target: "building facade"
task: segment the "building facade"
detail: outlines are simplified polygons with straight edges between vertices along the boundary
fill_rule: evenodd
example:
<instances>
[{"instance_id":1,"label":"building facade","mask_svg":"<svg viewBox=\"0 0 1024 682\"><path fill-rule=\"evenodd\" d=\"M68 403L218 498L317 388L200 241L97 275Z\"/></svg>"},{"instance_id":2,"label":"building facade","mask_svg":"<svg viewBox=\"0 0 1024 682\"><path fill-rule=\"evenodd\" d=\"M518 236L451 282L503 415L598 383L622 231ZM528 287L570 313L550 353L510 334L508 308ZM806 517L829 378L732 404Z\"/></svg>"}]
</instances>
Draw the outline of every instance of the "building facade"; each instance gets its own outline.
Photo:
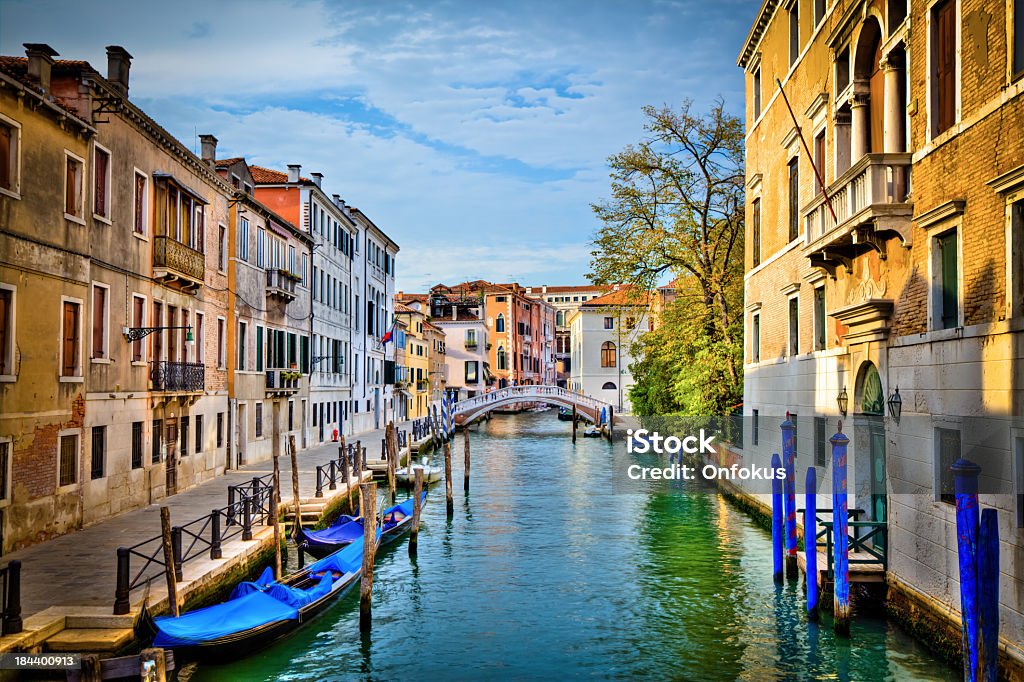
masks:
<instances>
[{"instance_id":1,"label":"building facade","mask_svg":"<svg viewBox=\"0 0 1024 682\"><path fill-rule=\"evenodd\" d=\"M579 309L580 304L607 293L612 287L604 285L552 286L543 285L539 287L526 287L526 293L529 297L542 300L551 305L555 312L554 333L554 343L555 381L558 386L566 387L571 369L571 349L570 332L567 320L572 313Z\"/></svg>"},{"instance_id":2,"label":"building facade","mask_svg":"<svg viewBox=\"0 0 1024 682\"><path fill-rule=\"evenodd\" d=\"M1024 613L1014 595L1022 592L1019 527L1024 526L1024 443L1019 419L1024 398L1021 341L1024 289L1024 141L1012 132L1024 128L1024 2L894 1L764 2L739 57L747 80L746 327L744 412L748 431L735 455L764 465L778 448L778 423L787 412L797 416L799 481L807 465L817 465L827 481L830 462L826 440L842 417L849 437L850 505L887 528L889 601L919 608L958 632L960 608L951 464L962 456L983 466L982 505L997 508L1004 553L1000 611L1007 665L1023 667Z\"/></svg>"}]
</instances>

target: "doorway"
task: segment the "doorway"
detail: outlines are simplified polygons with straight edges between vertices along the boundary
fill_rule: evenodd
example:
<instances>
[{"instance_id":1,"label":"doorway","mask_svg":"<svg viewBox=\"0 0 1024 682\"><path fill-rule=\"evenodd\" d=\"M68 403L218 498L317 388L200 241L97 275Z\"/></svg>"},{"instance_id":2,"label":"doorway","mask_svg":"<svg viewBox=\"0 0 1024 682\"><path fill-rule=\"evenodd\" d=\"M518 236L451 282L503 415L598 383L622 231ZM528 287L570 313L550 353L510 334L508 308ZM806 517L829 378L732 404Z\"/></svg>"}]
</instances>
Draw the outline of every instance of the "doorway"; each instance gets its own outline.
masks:
<instances>
[{"instance_id":1,"label":"doorway","mask_svg":"<svg viewBox=\"0 0 1024 682\"><path fill-rule=\"evenodd\" d=\"M165 437L166 449L165 474L165 495L170 496L175 494L177 490L176 481L176 472L178 427L176 418L171 417L166 420L166 432Z\"/></svg>"},{"instance_id":2,"label":"doorway","mask_svg":"<svg viewBox=\"0 0 1024 682\"><path fill-rule=\"evenodd\" d=\"M247 433L246 406L244 403L239 403L237 407L237 456L236 467L240 467L245 464L246 460Z\"/></svg>"}]
</instances>

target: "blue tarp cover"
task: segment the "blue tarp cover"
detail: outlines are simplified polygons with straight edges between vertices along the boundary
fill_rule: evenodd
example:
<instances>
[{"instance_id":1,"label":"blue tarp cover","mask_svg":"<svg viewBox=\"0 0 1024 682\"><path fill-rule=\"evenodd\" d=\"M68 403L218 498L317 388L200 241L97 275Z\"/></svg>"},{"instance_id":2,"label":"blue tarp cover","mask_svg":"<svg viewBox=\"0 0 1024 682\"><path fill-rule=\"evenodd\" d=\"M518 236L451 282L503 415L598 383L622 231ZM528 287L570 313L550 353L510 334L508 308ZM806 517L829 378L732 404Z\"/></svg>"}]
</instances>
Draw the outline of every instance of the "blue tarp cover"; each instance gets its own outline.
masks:
<instances>
[{"instance_id":1,"label":"blue tarp cover","mask_svg":"<svg viewBox=\"0 0 1024 682\"><path fill-rule=\"evenodd\" d=\"M343 574L361 571L363 551L363 538L361 534L357 539L343 549L313 563L308 566L310 572L315 574L326 571L333 571ZM378 528L377 537L379 538L381 532Z\"/></svg>"},{"instance_id":2,"label":"blue tarp cover","mask_svg":"<svg viewBox=\"0 0 1024 682\"><path fill-rule=\"evenodd\" d=\"M357 518L342 516L339 521L325 529L317 531L303 529L303 534L311 541L328 545L337 544L346 544L363 535L362 520Z\"/></svg>"},{"instance_id":3,"label":"blue tarp cover","mask_svg":"<svg viewBox=\"0 0 1024 682\"><path fill-rule=\"evenodd\" d=\"M187 613L177 618L166 616L155 619L158 632L153 643L153 647L170 647L202 644L229 635L278 621L298 619L299 614L296 608L262 592L257 591L222 603Z\"/></svg>"},{"instance_id":4,"label":"blue tarp cover","mask_svg":"<svg viewBox=\"0 0 1024 682\"><path fill-rule=\"evenodd\" d=\"M255 592L263 591L266 586L274 582L273 567L267 566L258 578L254 581L245 581L238 584L231 593L229 599L235 599L250 593Z\"/></svg>"},{"instance_id":5,"label":"blue tarp cover","mask_svg":"<svg viewBox=\"0 0 1024 682\"><path fill-rule=\"evenodd\" d=\"M272 584L266 589L266 594L284 603L299 609L313 602L329 593L333 582L332 578L328 573L313 587L305 590L281 584Z\"/></svg>"}]
</instances>

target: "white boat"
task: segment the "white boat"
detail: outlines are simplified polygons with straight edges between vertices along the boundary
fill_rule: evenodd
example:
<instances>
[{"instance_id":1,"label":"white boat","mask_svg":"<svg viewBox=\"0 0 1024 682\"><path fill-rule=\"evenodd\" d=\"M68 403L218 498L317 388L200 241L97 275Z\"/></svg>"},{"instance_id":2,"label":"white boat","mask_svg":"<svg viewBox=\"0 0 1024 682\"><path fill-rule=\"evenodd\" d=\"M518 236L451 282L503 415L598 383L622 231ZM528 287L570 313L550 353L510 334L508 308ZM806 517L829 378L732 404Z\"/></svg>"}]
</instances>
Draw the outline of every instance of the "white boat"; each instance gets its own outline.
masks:
<instances>
[{"instance_id":1,"label":"white boat","mask_svg":"<svg viewBox=\"0 0 1024 682\"><path fill-rule=\"evenodd\" d=\"M421 461L421 465L424 471L424 484L434 483L441 480L443 472L443 468L439 466L430 466L428 458L424 457ZM416 466L414 465L411 474L408 467L403 467L397 470L396 475L398 483L403 485L412 486L415 484L415 470Z\"/></svg>"}]
</instances>

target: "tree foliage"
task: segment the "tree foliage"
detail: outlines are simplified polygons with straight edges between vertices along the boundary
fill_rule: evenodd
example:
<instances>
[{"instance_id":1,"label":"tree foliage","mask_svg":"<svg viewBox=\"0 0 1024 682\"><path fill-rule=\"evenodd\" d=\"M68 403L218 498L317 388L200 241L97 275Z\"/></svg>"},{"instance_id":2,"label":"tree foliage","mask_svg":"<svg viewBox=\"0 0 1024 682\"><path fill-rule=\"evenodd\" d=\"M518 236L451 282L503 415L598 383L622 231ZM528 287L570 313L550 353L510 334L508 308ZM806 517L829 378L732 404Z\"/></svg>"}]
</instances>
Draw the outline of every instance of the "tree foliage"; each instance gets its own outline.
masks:
<instances>
[{"instance_id":1,"label":"tree foliage","mask_svg":"<svg viewBox=\"0 0 1024 682\"><path fill-rule=\"evenodd\" d=\"M645 107L644 140L610 157L611 198L592 206L602 225L594 239L591 279L597 283L630 282L640 291L648 291L673 276L678 299L661 310L657 328L638 341L633 353L639 358L632 368L636 384L630 393L634 408L640 414L721 414L742 398L743 198L744 194L743 125L739 119L726 113L720 100L704 115L693 113L691 101L685 101L680 109Z\"/></svg>"}]
</instances>

